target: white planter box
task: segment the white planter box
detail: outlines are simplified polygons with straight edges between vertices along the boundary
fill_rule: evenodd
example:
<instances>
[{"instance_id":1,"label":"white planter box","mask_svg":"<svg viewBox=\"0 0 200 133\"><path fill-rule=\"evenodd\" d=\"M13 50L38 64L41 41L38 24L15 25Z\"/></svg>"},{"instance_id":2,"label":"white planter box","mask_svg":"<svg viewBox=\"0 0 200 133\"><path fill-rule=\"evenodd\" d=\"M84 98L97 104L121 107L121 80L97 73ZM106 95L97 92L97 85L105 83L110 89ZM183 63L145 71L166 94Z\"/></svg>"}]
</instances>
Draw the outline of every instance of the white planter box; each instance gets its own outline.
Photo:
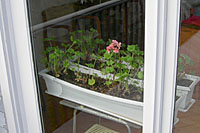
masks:
<instances>
[{"instance_id":1,"label":"white planter box","mask_svg":"<svg viewBox=\"0 0 200 133\"><path fill-rule=\"evenodd\" d=\"M174 125L176 125L178 123L179 119L180 118L177 118L179 108L184 99L184 95L180 96L179 96L178 100L176 100L175 106L175 110L174 114L175 112L174 119L175 117L174 121Z\"/></svg>"},{"instance_id":2,"label":"white planter box","mask_svg":"<svg viewBox=\"0 0 200 133\"><path fill-rule=\"evenodd\" d=\"M46 83L47 89L47 93L51 95L55 96L84 105L91 108L104 112L111 115L119 117L128 121L131 122L135 123L139 125L142 125L143 115L143 103L141 102L125 99L112 96L93 91L77 86L67 82L54 77L48 74L47 75L48 70L44 70L39 73L42 76Z\"/></svg>"},{"instance_id":3,"label":"white planter box","mask_svg":"<svg viewBox=\"0 0 200 133\"><path fill-rule=\"evenodd\" d=\"M183 94L183 101L180 105L180 109L179 110L183 112L187 112L190 108L194 102L193 98L192 100L192 94L193 96L194 89L196 85L200 80L200 77L187 74L185 74L184 78L188 79L193 81L189 87L181 86L177 85L177 96L182 96Z\"/></svg>"},{"instance_id":4,"label":"white planter box","mask_svg":"<svg viewBox=\"0 0 200 133\"><path fill-rule=\"evenodd\" d=\"M80 104L97 110L123 119L136 124L141 125L143 124L143 102L135 101L117 97L104 94L83 88L54 77L46 73L49 71L45 69L39 73L43 78L46 82L47 90L46 92L51 95ZM98 76L103 78L107 77L111 77L109 75L105 75L107 76L101 74L100 71L83 66L80 66L79 70L83 73L94 73L98 74ZM178 110L178 105L179 107L182 96L176 102L175 112L175 116L177 116ZM139 82L138 86L142 86L143 82L140 80L134 79L129 80L130 85L133 81L137 81ZM73 67L77 69L79 69L78 68L74 66L70 66ZM111 75L112 78L112 74L110 74Z\"/></svg>"}]
</instances>

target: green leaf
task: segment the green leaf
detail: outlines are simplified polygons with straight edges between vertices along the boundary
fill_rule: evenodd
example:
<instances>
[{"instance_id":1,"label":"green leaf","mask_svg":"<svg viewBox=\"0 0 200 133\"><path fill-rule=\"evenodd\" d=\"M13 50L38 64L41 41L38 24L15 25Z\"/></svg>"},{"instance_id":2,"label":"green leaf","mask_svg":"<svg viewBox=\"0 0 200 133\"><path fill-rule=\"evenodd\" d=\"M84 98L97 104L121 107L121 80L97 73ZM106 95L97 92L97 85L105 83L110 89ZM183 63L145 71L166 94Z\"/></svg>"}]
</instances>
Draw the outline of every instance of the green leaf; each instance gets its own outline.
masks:
<instances>
[{"instance_id":1,"label":"green leaf","mask_svg":"<svg viewBox=\"0 0 200 133\"><path fill-rule=\"evenodd\" d=\"M91 55L92 58L97 59L97 57L93 52Z\"/></svg>"},{"instance_id":2,"label":"green leaf","mask_svg":"<svg viewBox=\"0 0 200 133\"><path fill-rule=\"evenodd\" d=\"M71 35L70 39L73 43L74 40L73 35L72 37Z\"/></svg>"},{"instance_id":3,"label":"green leaf","mask_svg":"<svg viewBox=\"0 0 200 133\"><path fill-rule=\"evenodd\" d=\"M111 38L110 40L109 38L108 41L107 40L106 45L110 45L112 42Z\"/></svg>"},{"instance_id":4,"label":"green leaf","mask_svg":"<svg viewBox=\"0 0 200 133\"><path fill-rule=\"evenodd\" d=\"M115 62L111 60L106 62L108 66L109 65L110 66L114 64Z\"/></svg>"},{"instance_id":5,"label":"green leaf","mask_svg":"<svg viewBox=\"0 0 200 133\"><path fill-rule=\"evenodd\" d=\"M65 43L61 43L61 46L66 47Z\"/></svg>"},{"instance_id":6,"label":"green leaf","mask_svg":"<svg viewBox=\"0 0 200 133\"><path fill-rule=\"evenodd\" d=\"M85 55L84 53L80 53L80 57L82 58L86 56Z\"/></svg>"},{"instance_id":7,"label":"green leaf","mask_svg":"<svg viewBox=\"0 0 200 133\"><path fill-rule=\"evenodd\" d=\"M105 63L101 63L100 68L103 68L105 65Z\"/></svg>"},{"instance_id":8,"label":"green leaf","mask_svg":"<svg viewBox=\"0 0 200 133\"><path fill-rule=\"evenodd\" d=\"M92 79L88 79L88 84L90 85L94 85L95 83L95 79L93 77Z\"/></svg>"},{"instance_id":9,"label":"green leaf","mask_svg":"<svg viewBox=\"0 0 200 133\"><path fill-rule=\"evenodd\" d=\"M138 90L139 93L142 93L143 91L143 89L139 87Z\"/></svg>"},{"instance_id":10,"label":"green leaf","mask_svg":"<svg viewBox=\"0 0 200 133\"><path fill-rule=\"evenodd\" d=\"M107 52L104 53L104 58L107 60L111 58L111 54L110 54Z\"/></svg>"},{"instance_id":11,"label":"green leaf","mask_svg":"<svg viewBox=\"0 0 200 133\"><path fill-rule=\"evenodd\" d=\"M63 63L63 65L67 70L69 68L70 64L68 61L69 60L65 60Z\"/></svg>"},{"instance_id":12,"label":"green leaf","mask_svg":"<svg viewBox=\"0 0 200 133\"><path fill-rule=\"evenodd\" d=\"M122 42L121 46L124 47L127 45L123 43Z\"/></svg>"},{"instance_id":13,"label":"green leaf","mask_svg":"<svg viewBox=\"0 0 200 133\"><path fill-rule=\"evenodd\" d=\"M50 38L45 38L44 41L53 41L54 39L54 37L48 37Z\"/></svg>"},{"instance_id":14,"label":"green leaf","mask_svg":"<svg viewBox=\"0 0 200 133\"><path fill-rule=\"evenodd\" d=\"M54 50L56 48L54 47L48 47L46 50L48 53Z\"/></svg>"},{"instance_id":15,"label":"green leaf","mask_svg":"<svg viewBox=\"0 0 200 133\"><path fill-rule=\"evenodd\" d=\"M129 55L125 56L122 56L121 60L122 58L122 61L124 61L128 63L132 63L133 62L133 58Z\"/></svg>"},{"instance_id":16,"label":"green leaf","mask_svg":"<svg viewBox=\"0 0 200 133\"><path fill-rule=\"evenodd\" d=\"M51 53L50 55L49 53L49 60L51 60L55 58L56 57L55 54Z\"/></svg>"},{"instance_id":17,"label":"green leaf","mask_svg":"<svg viewBox=\"0 0 200 133\"><path fill-rule=\"evenodd\" d=\"M79 57L80 56L80 52L78 50L77 52L76 50L75 55Z\"/></svg>"},{"instance_id":18,"label":"green leaf","mask_svg":"<svg viewBox=\"0 0 200 133\"><path fill-rule=\"evenodd\" d=\"M112 67L106 67L105 71L107 72L105 73L110 73L114 72L114 68Z\"/></svg>"},{"instance_id":19,"label":"green leaf","mask_svg":"<svg viewBox=\"0 0 200 133\"><path fill-rule=\"evenodd\" d=\"M98 74L96 73L92 74L96 77L98 77Z\"/></svg>"},{"instance_id":20,"label":"green leaf","mask_svg":"<svg viewBox=\"0 0 200 133\"><path fill-rule=\"evenodd\" d=\"M101 39L96 38L98 39L95 40L97 44L104 44L104 41Z\"/></svg>"},{"instance_id":21,"label":"green leaf","mask_svg":"<svg viewBox=\"0 0 200 133\"><path fill-rule=\"evenodd\" d=\"M111 83L112 85L112 81L107 81L105 83L108 87Z\"/></svg>"},{"instance_id":22,"label":"green leaf","mask_svg":"<svg viewBox=\"0 0 200 133\"><path fill-rule=\"evenodd\" d=\"M179 58L178 61L179 63L183 63L183 59L181 58Z\"/></svg>"},{"instance_id":23,"label":"green leaf","mask_svg":"<svg viewBox=\"0 0 200 133\"><path fill-rule=\"evenodd\" d=\"M117 73L116 75L117 77L121 77L123 73Z\"/></svg>"},{"instance_id":24,"label":"green leaf","mask_svg":"<svg viewBox=\"0 0 200 133\"><path fill-rule=\"evenodd\" d=\"M127 57L126 56L122 56L121 59L123 61L127 62Z\"/></svg>"},{"instance_id":25,"label":"green leaf","mask_svg":"<svg viewBox=\"0 0 200 133\"><path fill-rule=\"evenodd\" d=\"M134 84L139 84L139 82L137 81L133 81Z\"/></svg>"},{"instance_id":26,"label":"green leaf","mask_svg":"<svg viewBox=\"0 0 200 133\"><path fill-rule=\"evenodd\" d=\"M140 79L144 79L144 72L140 71L139 73L138 71L137 77Z\"/></svg>"},{"instance_id":27,"label":"green leaf","mask_svg":"<svg viewBox=\"0 0 200 133\"><path fill-rule=\"evenodd\" d=\"M89 68L94 68L94 64L86 64L86 66L91 67Z\"/></svg>"},{"instance_id":28,"label":"green leaf","mask_svg":"<svg viewBox=\"0 0 200 133\"><path fill-rule=\"evenodd\" d=\"M121 81L125 79L126 78L128 78L129 74L126 72L120 72L122 73L118 73L115 75L119 78L117 79L115 80L117 81Z\"/></svg>"},{"instance_id":29,"label":"green leaf","mask_svg":"<svg viewBox=\"0 0 200 133\"><path fill-rule=\"evenodd\" d=\"M190 72L191 75L195 75L195 72L193 71Z\"/></svg>"},{"instance_id":30,"label":"green leaf","mask_svg":"<svg viewBox=\"0 0 200 133\"><path fill-rule=\"evenodd\" d=\"M127 56L127 62L131 63L133 60L134 59L130 56Z\"/></svg>"},{"instance_id":31,"label":"green leaf","mask_svg":"<svg viewBox=\"0 0 200 133\"><path fill-rule=\"evenodd\" d=\"M70 48L68 50L69 53L73 54L75 52L74 49Z\"/></svg>"},{"instance_id":32,"label":"green leaf","mask_svg":"<svg viewBox=\"0 0 200 133\"><path fill-rule=\"evenodd\" d=\"M184 67L180 65L178 67L178 71L180 72L184 71Z\"/></svg>"},{"instance_id":33,"label":"green leaf","mask_svg":"<svg viewBox=\"0 0 200 133\"><path fill-rule=\"evenodd\" d=\"M138 68L139 67L137 63L133 63L132 65L134 69Z\"/></svg>"},{"instance_id":34,"label":"green leaf","mask_svg":"<svg viewBox=\"0 0 200 133\"><path fill-rule=\"evenodd\" d=\"M76 71L76 69L74 68L70 68L71 71Z\"/></svg>"},{"instance_id":35,"label":"green leaf","mask_svg":"<svg viewBox=\"0 0 200 133\"><path fill-rule=\"evenodd\" d=\"M122 69L124 69L126 65L124 64L116 63L117 68Z\"/></svg>"},{"instance_id":36,"label":"green leaf","mask_svg":"<svg viewBox=\"0 0 200 133\"><path fill-rule=\"evenodd\" d=\"M127 50L130 52L132 52L136 50L137 45L128 45Z\"/></svg>"},{"instance_id":37,"label":"green leaf","mask_svg":"<svg viewBox=\"0 0 200 133\"><path fill-rule=\"evenodd\" d=\"M84 32L81 30L76 31L79 33L80 33Z\"/></svg>"}]
</instances>

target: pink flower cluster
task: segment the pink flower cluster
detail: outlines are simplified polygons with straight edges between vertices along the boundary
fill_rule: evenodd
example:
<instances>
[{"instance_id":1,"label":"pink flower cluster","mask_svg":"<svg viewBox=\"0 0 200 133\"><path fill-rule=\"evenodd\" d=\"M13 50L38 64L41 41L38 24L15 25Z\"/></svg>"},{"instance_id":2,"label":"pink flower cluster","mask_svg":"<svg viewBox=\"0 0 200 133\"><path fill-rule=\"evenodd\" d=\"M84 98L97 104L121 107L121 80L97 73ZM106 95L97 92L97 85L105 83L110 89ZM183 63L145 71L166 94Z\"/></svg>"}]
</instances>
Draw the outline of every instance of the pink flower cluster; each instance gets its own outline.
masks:
<instances>
[{"instance_id":1,"label":"pink flower cluster","mask_svg":"<svg viewBox=\"0 0 200 133\"><path fill-rule=\"evenodd\" d=\"M121 42L117 42L116 40L112 40L112 43L107 47L106 48L107 52L110 53L110 50L113 50L114 53L118 53L121 46Z\"/></svg>"}]
</instances>

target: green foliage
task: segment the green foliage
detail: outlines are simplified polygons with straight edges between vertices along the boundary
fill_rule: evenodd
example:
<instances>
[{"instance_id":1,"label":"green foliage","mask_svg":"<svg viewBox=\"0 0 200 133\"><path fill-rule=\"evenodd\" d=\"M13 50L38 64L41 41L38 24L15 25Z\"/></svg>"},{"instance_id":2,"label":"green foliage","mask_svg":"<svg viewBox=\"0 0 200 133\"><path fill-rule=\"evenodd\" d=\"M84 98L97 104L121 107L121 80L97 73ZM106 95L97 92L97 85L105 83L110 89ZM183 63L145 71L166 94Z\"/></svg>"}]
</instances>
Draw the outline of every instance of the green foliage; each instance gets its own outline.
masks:
<instances>
[{"instance_id":1,"label":"green foliage","mask_svg":"<svg viewBox=\"0 0 200 133\"><path fill-rule=\"evenodd\" d=\"M114 67L107 67L105 68L106 74L108 74L114 72Z\"/></svg>"},{"instance_id":2,"label":"green foliage","mask_svg":"<svg viewBox=\"0 0 200 133\"><path fill-rule=\"evenodd\" d=\"M187 66L191 66L195 64L194 63L192 59L188 56L184 54L180 54L178 60L178 78L181 78L184 74L185 73L185 69ZM188 72L191 73L194 75L196 73L192 72Z\"/></svg>"},{"instance_id":3,"label":"green foliage","mask_svg":"<svg viewBox=\"0 0 200 133\"><path fill-rule=\"evenodd\" d=\"M139 50L138 46L136 45L128 45L126 50L120 50L119 49L119 53L115 53L111 51L111 53L108 53L106 50L103 55L103 56L106 61L105 63L102 63L100 67L101 67L102 74L113 74L113 78L108 81L105 84L108 86L113 83L117 81L118 82L120 82L119 86L123 83L125 87L128 87L128 80L131 78L137 78L143 80L144 76L144 72L140 70L143 66L144 62L144 57L143 59L144 52ZM110 40L106 43L109 44L110 44L112 40ZM122 49L123 49L123 45L122 44Z\"/></svg>"},{"instance_id":4,"label":"green foliage","mask_svg":"<svg viewBox=\"0 0 200 133\"><path fill-rule=\"evenodd\" d=\"M76 69L74 68L70 68L71 71L76 71Z\"/></svg>"},{"instance_id":5,"label":"green foliage","mask_svg":"<svg viewBox=\"0 0 200 133\"><path fill-rule=\"evenodd\" d=\"M74 80L78 81L82 80L82 76L79 71L80 61L83 60L90 61L90 63L85 63L86 66L94 69L97 61L101 62L100 67L101 73L107 75L107 80L104 84L110 87L114 82L119 82L119 88L122 84L128 89L128 82L130 78L137 78L143 80L144 78L144 72L140 70L144 64L144 57L143 59L144 52L139 50L138 45L128 45L122 44L121 48L120 48L119 52L115 53L111 50L110 54L104 49L100 49L99 45L104 44L109 45L113 42L110 38L106 43L101 39L97 38L99 33L94 29L91 28L90 30L78 30L74 32L71 32L70 41L72 41L68 44L64 43L61 44L62 47L53 47L52 45L43 51L44 56L41 61L45 64L50 71L57 77L61 76L63 73L66 74L68 69L74 72L76 79ZM88 85L92 86L96 84L95 77L98 75L94 73L90 73L85 81L88 82ZM187 56L183 56L179 63L185 62L186 64L190 63ZM54 41L54 37L50 37L43 40L49 42ZM70 67L72 64L77 66L77 69ZM73 63L74 60L76 60L76 64ZM183 59L186 60L187 61L183 61ZM137 84L139 83L134 83Z\"/></svg>"},{"instance_id":6,"label":"green foliage","mask_svg":"<svg viewBox=\"0 0 200 133\"><path fill-rule=\"evenodd\" d=\"M91 67L89 68L94 68L94 64L86 64L86 66Z\"/></svg>"},{"instance_id":7,"label":"green foliage","mask_svg":"<svg viewBox=\"0 0 200 133\"><path fill-rule=\"evenodd\" d=\"M48 58L48 62L46 62L46 65L48 65L48 69L52 71L56 76L57 77L59 77L63 69L63 65L62 62L64 58L64 51L60 49L57 47L50 47L48 48L47 48L46 52L44 52L44 54L47 53L49 54L47 54ZM46 59L47 61L47 56Z\"/></svg>"},{"instance_id":8,"label":"green foliage","mask_svg":"<svg viewBox=\"0 0 200 133\"><path fill-rule=\"evenodd\" d=\"M50 46L43 51L43 55L42 62L47 68L48 69L57 77L59 77L61 75L63 71L66 72L70 65L69 61L74 59L75 52L72 48L73 44L67 44L63 43L61 44L63 48L59 48L57 45L56 47ZM52 38L47 38L44 40L48 41L52 41L54 39Z\"/></svg>"},{"instance_id":9,"label":"green foliage","mask_svg":"<svg viewBox=\"0 0 200 133\"><path fill-rule=\"evenodd\" d=\"M137 46L138 45L128 45L127 50L130 52L134 52L136 50Z\"/></svg>"},{"instance_id":10,"label":"green foliage","mask_svg":"<svg viewBox=\"0 0 200 133\"><path fill-rule=\"evenodd\" d=\"M94 85L95 83L95 79L93 77L92 79L88 79L88 84L90 85Z\"/></svg>"},{"instance_id":11,"label":"green foliage","mask_svg":"<svg viewBox=\"0 0 200 133\"><path fill-rule=\"evenodd\" d=\"M86 60L88 60L89 59L91 54L95 53L95 48L97 48L101 45L105 43L104 42L102 39L97 38L99 34L96 29L91 28L90 30L78 30L74 32L71 33L71 41L77 44L77 49L80 49L81 53L83 53L84 56L81 56L81 59Z\"/></svg>"},{"instance_id":12,"label":"green foliage","mask_svg":"<svg viewBox=\"0 0 200 133\"><path fill-rule=\"evenodd\" d=\"M48 37L50 38L45 38L44 41L53 41L54 39L54 37Z\"/></svg>"},{"instance_id":13,"label":"green foliage","mask_svg":"<svg viewBox=\"0 0 200 133\"><path fill-rule=\"evenodd\" d=\"M110 86L112 83L112 81L107 81L106 80L105 85Z\"/></svg>"},{"instance_id":14,"label":"green foliage","mask_svg":"<svg viewBox=\"0 0 200 133\"><path fill-rule=\"evenodd\" d=\"M138 78L143 80L144 78L144 72L141 71L137 73L137 76Z\"/></svg>"}]
</instances>

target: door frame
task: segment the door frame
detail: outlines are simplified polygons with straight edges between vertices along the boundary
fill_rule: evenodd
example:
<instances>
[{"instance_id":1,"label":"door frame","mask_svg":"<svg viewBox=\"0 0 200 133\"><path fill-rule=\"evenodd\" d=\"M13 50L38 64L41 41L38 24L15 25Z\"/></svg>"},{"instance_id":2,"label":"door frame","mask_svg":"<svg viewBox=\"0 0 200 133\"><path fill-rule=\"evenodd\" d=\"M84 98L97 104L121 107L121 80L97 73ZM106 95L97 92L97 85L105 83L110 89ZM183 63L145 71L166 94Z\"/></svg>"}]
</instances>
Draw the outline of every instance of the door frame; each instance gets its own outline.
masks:
<instances>
[{"instance_id":1,"label":"door frame","mask_svg":"<svg viewBox=\"0 0 200 133\"><path fill-rule=\"evenodd\" d=\"M42 131L41 123L42 121L40 117L39 106L39 101L37 93L33 62L32 54L31 49L30 34L29 27L26 1L24 0L12 1L14 0L1 0L0 3L0 24L1 37L0 44L0 66L3 68L0 77L0 83L2 91L3 100L7 122L9 132L14 133L30 133L28 132L38 133Z\"/></svg>"},{"instance_id":2,"label":"door frame","mask_svg":"<svg viewBox=\"0 0 200 133\"><path fill-rule=\"evenodd\" d=\"M145 0L145 63L144 68L145 72L144 81L144 100L143 123L143 133L167 133L172 132L174 107L177 60L178 47L179 27L180 5L180 0ZM16 1L10 0L1 0L0 4L1 8L0 27L1 34L0 41L0 66L2 66L0 78L1 79L0 83L2 90L2 95L4 99L4 103L8 125L8 130L13 133L18 132L35 132L42 132L42 125L41 127L42 120L40 116L40 112L39 97L37 93L37 90L34 66L34 62L31 43L30 30L28 19L27 5L26 0L20 0Z\"/></svg>"}]
</instances>

